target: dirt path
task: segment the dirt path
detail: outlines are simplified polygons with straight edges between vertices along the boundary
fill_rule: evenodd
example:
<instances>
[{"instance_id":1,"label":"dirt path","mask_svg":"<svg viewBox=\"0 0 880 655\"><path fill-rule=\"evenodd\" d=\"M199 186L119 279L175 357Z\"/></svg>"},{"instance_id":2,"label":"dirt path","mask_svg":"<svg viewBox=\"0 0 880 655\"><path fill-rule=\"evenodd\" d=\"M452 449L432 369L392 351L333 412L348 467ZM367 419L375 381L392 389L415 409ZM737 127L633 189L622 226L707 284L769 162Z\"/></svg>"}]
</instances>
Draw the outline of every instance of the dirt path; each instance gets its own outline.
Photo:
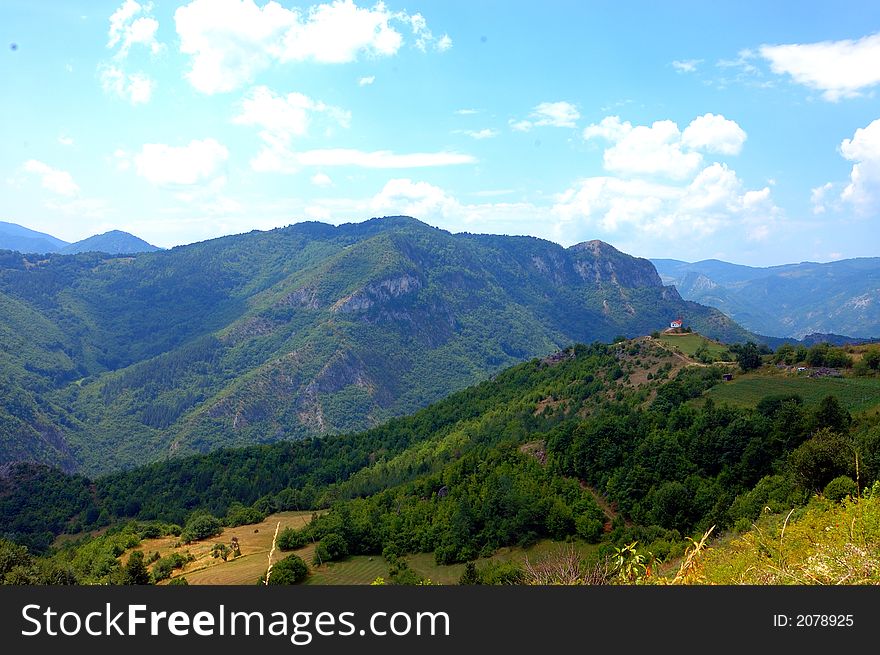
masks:
<instances>
[{"instance_id":1,"label":"dirt path","mask_svg":"<svg viewBox=\"0 0 880 655\"><path fill-rule=\"evenodd\" d=\"M619 515L616 506L608 501L602 494L582 480L579 483L581 487L589 492L599 507L605 515L607 519L603 528L603 532L610 532L612 528L612 523ZM627 526L631 525L631 521L624 521Z\"/></svg>"}]
</instances>

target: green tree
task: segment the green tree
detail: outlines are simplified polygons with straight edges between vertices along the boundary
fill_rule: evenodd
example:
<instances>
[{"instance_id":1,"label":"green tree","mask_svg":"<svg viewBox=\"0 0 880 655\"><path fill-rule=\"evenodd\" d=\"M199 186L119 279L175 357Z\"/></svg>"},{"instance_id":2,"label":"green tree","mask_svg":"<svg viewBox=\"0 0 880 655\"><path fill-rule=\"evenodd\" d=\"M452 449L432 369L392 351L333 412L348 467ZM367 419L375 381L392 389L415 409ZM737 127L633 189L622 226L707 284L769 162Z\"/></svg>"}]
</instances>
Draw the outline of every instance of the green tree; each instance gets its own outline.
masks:
<instances>
[{"instance_id":1,"label":"green tree","mask_svg":"<svg viewBox=\"0 0 880 655\"><path fill-rule=\"evenodd\" d=\"M459 580L459 585L476 585L481 584L481 578L474 562L471 561L466 563L464 572L462 574Z\"/></svg>"},{"instance_id":2,"label":"green tree","mask_svg":"<svg viewBox=\"0 0 880 655\"><path fill-rule=\"evenodd\" d=\"M743 372L745 372L759 368L762 363L761 353L757 344L751 341L744 344L735 344L730 347L731 352L735 355L738 364Z\"/></svg>"},{"instance_id":3,"label":"green tree","mask_svg":"<svg viewBox=\"0 0 880 655\"><path fill-rule=\"evenodd\" d=\"M837 397L832 395L828 395L823 398L815 412L814 417L815 424L818 429L826 428L838 432L846 432L852 422L852 417L848 411L843 407Z\"/></svg>"},{"instance_id":4,"label":"green tree","mask_svg":"<svg viewBox=\"0 0 880 655\"><path fill-rule=\"evenodd\" d=\"M798 482L805 488L818 492L836 477L843 475L853 476L855 468L855 454L852 442L848 437L823 427L813 437L802 444L790 454L789 461Z\"/></svg>"},{"instance_id":5,"label":"green tree","mask_svg":"<svg viewBox=\"0 0 880 655\"><path fill-rule=\"evenodd\" d=\"M151 581L150 575L145 564L143 551L138 550L131 553L123 570L122 585L148 585Z\"/></svg>"}]
</instances>

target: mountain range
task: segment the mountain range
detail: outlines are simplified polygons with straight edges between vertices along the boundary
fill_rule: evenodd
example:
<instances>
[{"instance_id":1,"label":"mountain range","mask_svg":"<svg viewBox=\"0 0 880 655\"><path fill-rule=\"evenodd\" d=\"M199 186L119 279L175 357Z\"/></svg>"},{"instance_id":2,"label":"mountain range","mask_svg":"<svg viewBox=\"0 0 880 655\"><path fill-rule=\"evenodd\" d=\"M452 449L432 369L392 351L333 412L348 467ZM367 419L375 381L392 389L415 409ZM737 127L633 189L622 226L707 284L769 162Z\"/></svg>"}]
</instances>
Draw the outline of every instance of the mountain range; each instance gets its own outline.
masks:
<instances>
[{"instance_id":1,"label":"mountain range","mask_svg":"<svg viewBox=\"0 0 880 655\"><path fill-rule=\"evenodd\" d=\"M421 407L515 363L574 343L641 335L664 327L679 314L699 332L728 341L742 341L754 336L716 310L682 299L674 287L664 286L653 265L596 240L566 248L537 238L448 233L407 217L390 217L337 226L311 222L123 257L93 252L35 257L14 252L0 253L0 402L0 463L36 461L90 474L116 470L188 453L358 430Z\"/></svg>"},{"instance_id":2,"label":"mountain range","mask_svg":"<svg viewBox=\"0 0 880 655\"><path fill-rule=\"evenodd\" d=\"M706 260L692 263L671 259L652 259L664 284L674 285L683 298L717 308L748 329L759 334L801 339L816 332L868 338L880 337L880 257L847 259L828 263L808 262L763 268L738 265L716 260Z\"/></svg>"},{"instance_id":3,"label":"mountain range","mask_svg":"<svg viewBox=\"0 0 880 655\"><path fill-rule=\"evenodd\" d=\"M129 254L159 250L160 249L135 236L126 232L114 230L72 243L67 242L45 233L40 232L12 223L0 221L0 250L10 250L26 253L51 253L74 254L85 252L102 252L112 254Z\"/></svg>"}]
</instances>

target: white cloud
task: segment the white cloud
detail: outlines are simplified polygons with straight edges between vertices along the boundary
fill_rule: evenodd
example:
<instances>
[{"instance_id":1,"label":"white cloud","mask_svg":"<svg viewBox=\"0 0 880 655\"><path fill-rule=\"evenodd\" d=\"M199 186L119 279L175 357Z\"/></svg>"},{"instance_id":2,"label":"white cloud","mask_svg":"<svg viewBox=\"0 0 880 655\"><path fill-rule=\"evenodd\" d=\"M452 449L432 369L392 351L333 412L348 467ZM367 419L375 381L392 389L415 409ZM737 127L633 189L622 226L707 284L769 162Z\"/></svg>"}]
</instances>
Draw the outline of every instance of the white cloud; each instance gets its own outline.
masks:
<instances>
[{"instance_id":1,"label":"white cloud","mask_svg":"<svg viewBox=\"0 0 880 655\"><path fill-rule=\"evenodd\" d=\"M586 127L582 133L585 140L589 140L593 138L601 138L613 142L619 141L633 130L630 121L622 122L618 116L608 116L597 124L592 124Z\"/></svg>"},{"instance_id":2,"label":"white cloud","mask_svg":"<svg viewBox=\"0 0 880 655\"><path fill-rule=\"evenodd\" d=\"M452 40L448 34L444 34L439 40L434 37L431 31L427 26L427 22L421 14L415 14L408 17L410 22L413 34L416 39L415 44L417 48L423 52L427 52L428 48L431 46L439 52L444 52L448 50L452 47ZM400 18L406 18L405 12Z\"/></svg>"},{"instance_id":3,"label":"white cloud","mask_svg":"<svg viewBox=\"0 0 880 655\"><path fill-rule=\"evenodd\" d=\"M133 105L149 103L156 84L152 79L142 72L128 73L126 62L132 46L139 44L148 49L153 54L160 52L165 46L156 39L159 23L151 15L152 3L141 5L133 0L126 0L110 17L107 48L117 48L113 58L114 64L101 63L98 67L99 75L104 92L127 100Z\"/></svg>"},{"instance_id":4,"label":"white cloud","mask_svg":"<svg viewBox=\"0 0 880 655\"><path fill-rule=\"evenodd\" d=\"M100 78L104 92L111 94L128 101L133 105L145 104L151 99L155 84L153 80L141 73L127 74L122 69L109 65L100 69Z\"/></svg>"},{"instance_id":5,"label":"white cloud","mask_svg":"<svg viewBox=\"0 0 880 655\"><path fill-rule=\"evenodd\" d=\"M729 120L723 116L708 113L693 120L682 133L675 122L668 120L655 121L651 126L634 126L628 121L624 122L617 116L608 116L597 124L592 124L583 129L584 140L603 139L611 143L604 153L603 162L606 170L627 176L640 175L662 175L675 179L689 178L703 163L702 151L728 155L739 154L747 135L735 121Z\"/></svg>"},{"instance_id":6,"label":"white cloud","mask_svg":"<svg viewBox=\"0 0 880 655\"><path fill-rule=\"evenodd\" d=\"M499 133L498 131L490 128L486 128L479 130L458 130L455 132L463 134L477 140L482 140L496 137Z\"/></svg>"},{"instance_id":7,"label":"white cloud","mask_svg":"<svg viewBox=\"0 0 880 655\"><path fill-rule=\"evenodd\" d=\"M759 50L761 55L770 62L772 71L780 75L787 74L796 82L821 92L825 99L833 102L862 95L865 90L880 83L880 32L857 40L826 41L808 44L764 45Z\"/></svg>"},{"instance_id":8,"label":"white cloud","mask_svg":"<svg viewBox=\"0 0 880 655\"><path fill-rule=\"evenodd\" d=\"M589 177L559 196L553 212L569 230L582 231L585 224L595 226L610 234L632 229L651 239L673 240L683 238L701 238L727 228L741 229L751 240L761 240L769 235L780 212L771 199L769 187L758 190L745 190L736 173L723 164L715 163L703 169L686 185L663 184L639 179L626 179L615 177Z\"/></svg>"},{"instance_id":9,"label":"white cloud","mask_svg":"<svg viewBox=\"0 0 880 655\"><path fill-rule=\"evenodd\" d=\"M690 60L676 60L672 62L673 68L679 73L695 73L699 65L704 60L700 59L692 59Z\"/></svg>"},{"instance_id":10,"label":"white cloud","mask_svg":"<svg viewBox=\"0 0 880 655\"><path fill-rule=\"evenodd\" d=\"M57 140L59 144L70 147L74 145L74 139L66 135L63 134L58 136Z\"/></svg>"},{"instance_id":11,"label":"white cloud","mask_svg":"<svg viewBox=\"0 0 880 655\"><path fill-rule=\"evenodd\" d=\"M414 182L410 179L392 179L387 182L382 191L371 200L371 210L375 212L383 212L421 217L445 215L456 210L458 203L440 188L425 182Z\"/></svg>"},{"instance_id":12,"label":"white cloud","mask_svg":"<svg viewBox=\"0 0 880 655\"><path fill-rule=\"evenodd\" d=\"M573 104L563 101L557 102L542 102L535 107L530 114L528 119L518 120L510 119L509 124L514 131L528 131L534 127L550 126L571 128L576 127L576 122L580 117L580 113Z\"/></svg>"},{"instance_id":13,"label":"white cloud","mask_svg":"<svg viewBox=\"0 0 880 655\"><path fill-rule=\"evenodd\" d=\"M315 186L322 187L331 186L333 183L331 178L326 173L320 172L314 175L310 178L310 182Z\"/></svg>"},{"instance_id":14,"label":"white cloud","mask_svg":"<svg viewBox=\"0 0 880 655\"><path fill-rule=\"evenodd\" d=\"M454 111L454 114L459 115L474 115L480 112L479 110L471 108L463 108Z\"/></svg>"},{"instance_id":15,"label":"white cloud","mask_svg":"<svg viewBox=\"0 0 880 655\"><path fill-rule=\"evenodd\" d=\"M813 214L821 214L825 212L827 208L827 204L825 199L828 193L832 190L834 185L830 182L825 184L811 189L811 198L810 198Z\"/></svg>"},{"instance_id":16,"label":"white cloud","mask_svg":"<svg viewBox=\"0 0 880 655\"><path fill-rule=\"evenodd\" d=\"M26 172L35 174L40 177L42 187L47 190L56 194L70 197L75 196L79 193L79 187L75 182L69 172L53 168L42 161L32 159L24 162L23 169Z\"/></svg>"},{"instance_id":17,"label":"white cloud","mask_svg":"<svg viewBox=\"0 0 880 655\"><path fill-rule=\"evenodd\" d=\"M694 150L702 150L727 155L735 155L739 154L747 137L745 131L734 121L727 119L722 115L708 113L694 119L682 133L682 144Z\"/></svg>"},{"instance_id":18,"label":"white cloud","mask_svg":"<svg viewBox=\"0 0 880 655\"><path fill-rule=\"evenodd\" d=\"M191 69L185 74L195 89L208 94L231 91L251 81L258 72L276 63L311 61L323 63L345 63L354 61L361 56L382 57L395 55L404 43L399 27L408 26L413 33L416 47L426 49L434 40L421 14L411 16L404 12L391 12L381 1L370 8L358 8L352 0L339 0L310 7L307 11L285 7L273 0L260 7L252 0L193 0L175 11L175 20L181 52L191 57ZM441 38L434 47L439 50L448 48L449 42Z\"/></svg>"},{"instance_id":19,"label":"white cloud","mask_svg":"<svg viewBox=\"0 0 880 655\"><path fill-rule=\"evenodd\" d=\"M839 149L841 155L846 159L853 162L849 183L841 193L841 200L852 205L859 214L865 215L877 212L880 208L880 119L876 119L865 128L858 128L851 139L843 139Z\"/></svg>"},{"instance_id":20,"label":"white cloud","mask_svg":"<svg viewBox=\"0 0 880 655\"><path fill-rule=\"evenodd\" d=\"M232 121L237 124L254 125L264 128L260 135L268 142L289 142L291 136L301 136L307 133L312 116L316 114L324 114L341 127L349 128L351 120L351 113L340 108L316 101L301 93L290 93L285 96L278 95L265 86L259 86L250 90L241 103L241 111Z\"/></svg>"},{"instance_id":21,"label":"white cloud","mask_svg":"<svg viewBox=\"0 0 880 655\"><path fill-rule=\"evenodd\" d=\"M142 8L140 4L134 0L126 0L109 18L110 24L107 47L115 47L124 37L127 27L129 27L133 18L141 12Z\"/></svg>"},{"instance_id":22,"label":"white cloud","mask_svg":"<svg viewBox=\"0 0 880 655\"><path fill-rule=\"evenodd\" d=\"M302 93L291 93L284 96L279 96L265 86L252 88L242 101L240 113L233 119L233 123L260 126L259 136L263 144L257 155L251 162L253 170L264 171L277 171L291 168L290 162L294 156L291 150L292 137L307 135L312 120L316 117L323 117L325 125L330 124L348 128L351 121L351 112L312 99Z\"/></svg>"},{"instance_id":23,"label":"white cloud","mask_svg":"<svg viewBox=\"0 0 880 655\"><path fill-rule=\"evenodd\" d=\"M638 174L662 174L677 179L687 178L702 164L702 156L696 152L683 152L681 146L681 134L676 124L668 120L654 122L651 126L638 126L634 127L604 152L604 165L607 170L627 175Z\"/></svg>"},{"instance_id":24,"label":"white cloud","mask_svg":"<svg viewBox=\"0 0 880 655\"><path fill-rule=\"evenodd\" d=\"M372 85L375 81L375 76L365 76L358 79L358 85L362 87L365 86Z\"/></svg>"},{"instance_id":25,"label":"white cloud","mask_svg":"<svg viewBox=\"0 0 880 655\"><path fill-rule=\"evenodd\" d=\"M138 175L157 185L193 185L218 179L219 170L228 157L228 149L211 137L203 140L192 140L187 146L171 146L164 144L152 143L144 144L140 152L134 156L134 163Z\"/></svg>"},{"instance_id":26,"label":"white cloud","mask_svg":"<svg viewBox=\"0 0 880 655\"><path fill-rule=\"evenodd\" d=\"M127 57L132 46L138 44L145 46L153 54L160 52L164 46L157 40L156 35L160 24L156 19L149 15L152 10L152 2L143 6L133 0L126 0L110 17L107 47L112 48L119 47L114 57L121 59ZM142 11L144 15L136 18Z\"/></svg>"}]
</instances>

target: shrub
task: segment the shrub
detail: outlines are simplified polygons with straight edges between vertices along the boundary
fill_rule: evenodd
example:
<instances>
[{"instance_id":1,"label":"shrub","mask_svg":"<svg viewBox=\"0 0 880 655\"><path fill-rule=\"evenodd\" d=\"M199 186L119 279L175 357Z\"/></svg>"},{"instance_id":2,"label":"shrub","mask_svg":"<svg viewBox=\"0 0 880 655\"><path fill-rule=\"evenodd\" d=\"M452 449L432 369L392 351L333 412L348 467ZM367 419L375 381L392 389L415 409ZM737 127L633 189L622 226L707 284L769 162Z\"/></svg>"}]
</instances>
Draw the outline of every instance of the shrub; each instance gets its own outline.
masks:
<instances>
[{"instance_id":1,"label":"shrub","mask_svg":"<svg viewBox=\"0 0 880 655\"><path fill-rule=\"evenodd\" d=\"M184 543L188 543L219 535L222 531L222 527L220 522L216 517L206 514L201 514L193 517L189 520L181 533L181 539Z\"/></svg>"},{"instance_id":2,"label":"shrub","mask_svg":"<svg viewBox=\"0 0 880 655\"><path fill-rule=\"evenodd\" d=\"M577 534L583 539L589 543L598 543L603 533L603 523L599 520L587 514L583 514L577 518L575 522Z\"/></svg>"},{"instance_id":3,"label":"shrub","mask_svg":"<svg viewBox=\"0 0 880 655\"><path fill-rule=\"evenodd\" d=\"M276 542L278 548L283 551L295 550L304 547L308 542L308 537L304 531L288 527L281 531Z\"/></svg>"},{"instance_id":4,"label":"shrub","mask_svg":"<svg viewBox=\"0 0 880 655\"><path fill-rule=\"evenodd\" d=\"M348 556L348 546L343 537L335 533L329 533L322 538L315 551L314 560L318 564L329 561L335 561L343 559Z\"/></svg>"},{"instance_id":5,"label":"shrub","mask_svg":"<svg viewBox=\"0 0 880 655\"><path fill-rule=\"evenodd\" d=\"M230 507L223 522L227 527L235 527L243 525L254 524L262 522L267 515L254 507L248 507L236 503Z\"/></svg>"},{"instance_id":6,"label":"shrub","mask_svg":"<svg viewBox=\"0 0 880 655\"><path fill-rule=\"evenodd\" d=\"M858 494L858 488L856 482L847 476L840 476L835 478L825 486L823 493L826 498L835 502L841 501L848 497L855 496Z\"/></svg>"},{"instance_id":7,"label":"shrub","mask_svg":"<svg viewBox=\"0 0 880 655\"><path fill-rule=\"evenodd\" d=\"M268 583L271 585L293 585L301 582L309 575L309 570L305 561L299 556L292 554L277 562L272 567Z\"/></svg>"}]
</instances>

